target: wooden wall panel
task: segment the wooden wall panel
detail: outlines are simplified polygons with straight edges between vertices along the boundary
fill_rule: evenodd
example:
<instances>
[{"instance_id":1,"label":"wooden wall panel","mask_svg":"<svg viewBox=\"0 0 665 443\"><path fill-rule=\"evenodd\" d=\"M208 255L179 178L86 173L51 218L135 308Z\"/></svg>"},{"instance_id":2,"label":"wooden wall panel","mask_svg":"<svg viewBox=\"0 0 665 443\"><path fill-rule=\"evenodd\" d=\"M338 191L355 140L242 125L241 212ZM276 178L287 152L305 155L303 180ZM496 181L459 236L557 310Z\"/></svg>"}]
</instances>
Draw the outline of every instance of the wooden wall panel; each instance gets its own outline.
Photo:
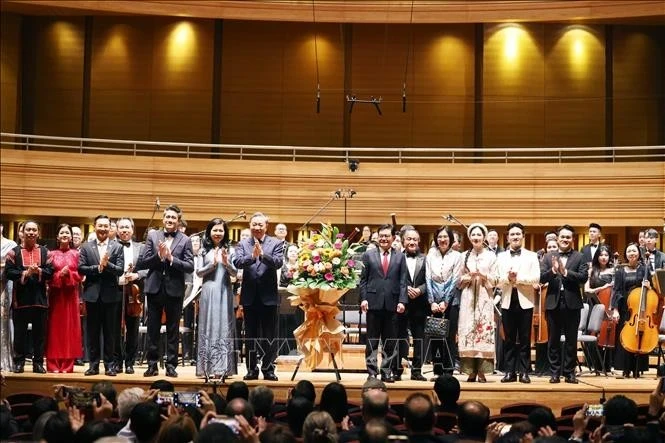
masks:
<instances>
[{"instance_id":1,"label":"wooden wall panel","mask_svg":"<svg viewBox=\"0 0 665 443\"><path fill-rule=\"evenodd\" d=\"M615 26L614 34L614 145L653 145L659 143L659 132L665 124L665 116L661 105L665 92L663 88L665 73L665 34L661 28Z\"/></svg>"},{"instance_id":2,"label":"wooden wall panel","mask_svg":"<svg viewBox=\"0 0 665 443\"><path fill-rule=\"evenodd\" d=\"M211 129L213 42L213 22L158 18L132 17L97 17L94 22L92 60L90 126L91 137L139 139L167 141L209 142Z\"/></svg>"},{"instance_id":3,"label":"wooden wall panel","mask_svg":"<svg viewBox=\"0 0 665 443\"><path fill-rule=\"evenodd\" d=\"M221 131L222 143L306 145L342 145L343 100L343 55L339 26L334 25L225 21L223 37ZM317 36L320 85L322 93L321 114L316 114L316 62L314 42L315 31Z\"/></svg>"},{"instance_id":4,"label":"wooden wall panel","mask_svg":"<svg viewBox=\"0 0 665 443\"><path fill-rule=\"evenodd\" d=\"M485 40L483 83L483 144L487 147L502 147L506 146L525 147L542 146L545 142L545 108L544 104L545 82L545 67L543 49L544 25L532 24L502 25L486 25L484 35Z\"/></svg>"},{"instance_id":5,"label":"wooden wall panel","mask_svg":"<svg viewBox=\"0 0 665 443\"><path fill-rule=\"evenodd\" d=\"M18 95L18 82L20 62L20 37L21 17L14 14L8 14L2 13L0 16L1 23L0 36L0 127L3 132L16 132L18 124L18 114L19 110L17 101Z\"/></svg>"},{"instance_id":6,"label":"wooden wall panel","mask_svg":"<svg viewBox=\"0 0 665 443\"><path fill-rule=\"evenodd\" d=\"M36 37L36 48L34 122L34 133L62 136L81 136L83 80L84 39L84 17L37 17L35 21Z\"/></svg>"},{"instance_id":7,"label":"wooden wall panel","mask_svg":"<svg viewBox=\"0 0 665 443\"><path fill-rule=\"evenodd\" d=\"M155 196L160 196L162 202L176 202L182 207L188 220L208 220L213 216L263 210L274 220L292 224L301 224L324 204L335 188L352 187L358 194L347 205L348 225L377 224L388 222L390 212L395 212L400 223L429 226L442 224L441 215L452 213L462 221L482 220L491 226L504 226L510 221L519 220L528 226L556 226L567 223L583 228L592 220L607 228L630 226L661 226L665 205L665 162L552 164L546 166L536 163L520 164L517 176L514 164L383 164L363 162L359 172L353 173L342 163L178 159L178 174L173 174L173 163L154 157L128 157L122 168L117 168L117 156L67 154L2 149L0 171L0 204L4 213L11 214L75 217L88 217L103 210L113 216L129 214L138 219L149 219ZM344 204L340 201L331 204L313 223L325 221L341 224L344 219ZM63 206L61 198L76 188L77 204ZM131 183L131 186L109 186L110 177L116 183ZM608 177L612 177L612 192L608 197Z\"/></svg>"},{"instance_id":8,"label":"wooden wall panel","mask_svg":"<svg viewBox=\"0 0 665 443\"><path fill-rule=\"evenodd\" d=\"M545 27L545 85L545 146L605 146L605 59L604 28L599 26L549 25Z\"/></svg>"}]
</instances>

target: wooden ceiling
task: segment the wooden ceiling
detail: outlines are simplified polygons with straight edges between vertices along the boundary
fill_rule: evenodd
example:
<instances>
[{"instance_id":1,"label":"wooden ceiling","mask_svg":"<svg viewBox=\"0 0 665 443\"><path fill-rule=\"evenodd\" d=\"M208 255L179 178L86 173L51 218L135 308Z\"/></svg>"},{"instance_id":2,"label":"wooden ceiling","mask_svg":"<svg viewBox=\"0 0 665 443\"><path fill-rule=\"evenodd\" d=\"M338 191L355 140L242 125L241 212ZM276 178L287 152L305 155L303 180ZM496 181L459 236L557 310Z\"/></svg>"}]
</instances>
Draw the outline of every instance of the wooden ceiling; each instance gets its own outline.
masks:
<instances>
[{"instance_id":1,"label":"wooden ceiling","mask_svg":"<svg viewBox=\"0 0 665 443\"><path fill-rule=\"evenodd\" d=\"M607 1L585 0L460 0L440 1L424 0L402 1L355 0L305 1L273 0L269 1L181 0L107 0L103 1L83 0L1 0L2 11L31 15L149 15L248 20L354 23L466 23L527 22L568 22L634 24L645 25L649 24L660 25L665 24L665 2L661 0L619 0Z\"/></svg>"}]
</instances>

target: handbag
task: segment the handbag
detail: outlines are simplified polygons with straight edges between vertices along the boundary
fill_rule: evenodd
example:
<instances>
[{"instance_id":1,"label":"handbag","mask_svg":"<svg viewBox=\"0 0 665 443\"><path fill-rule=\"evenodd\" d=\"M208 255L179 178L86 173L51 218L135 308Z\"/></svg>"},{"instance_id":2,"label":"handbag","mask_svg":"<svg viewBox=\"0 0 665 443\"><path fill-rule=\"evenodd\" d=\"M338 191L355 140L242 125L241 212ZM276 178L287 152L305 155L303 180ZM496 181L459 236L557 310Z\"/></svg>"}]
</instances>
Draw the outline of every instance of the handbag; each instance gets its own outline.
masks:
<instances>
[{"instance_id":1,"label":"handbag","mask_svg":"<svg viewBox=\"0 0 665 443\"><path fill-rule=\"evenodd\" d=\"M448 333L449 325L449 319L430 316L426 318L424 331L425 335L433 337L447 337Z\"/></svg>"}]
</instances>

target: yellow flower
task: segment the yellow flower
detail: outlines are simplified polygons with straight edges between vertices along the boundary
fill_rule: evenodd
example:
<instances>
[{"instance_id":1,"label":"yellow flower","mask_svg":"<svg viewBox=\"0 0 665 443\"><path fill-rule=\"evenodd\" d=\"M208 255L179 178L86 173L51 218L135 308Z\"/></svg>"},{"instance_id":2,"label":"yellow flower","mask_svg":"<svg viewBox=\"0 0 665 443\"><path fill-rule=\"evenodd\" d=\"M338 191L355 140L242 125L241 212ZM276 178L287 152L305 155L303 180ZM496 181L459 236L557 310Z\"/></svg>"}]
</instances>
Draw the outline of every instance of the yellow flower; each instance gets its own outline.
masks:
<instances>
[{"instance_id":1,"label":"yellow flower","mask_svg":"<svg viewBox=\"0 0 665 443\"><path fill-rule=\"evenodd\" d=\"M343 275L347 276L349 275L349 271L348 267L345 266L340 268L340 271Z\"/></svg>"}]
</instances>

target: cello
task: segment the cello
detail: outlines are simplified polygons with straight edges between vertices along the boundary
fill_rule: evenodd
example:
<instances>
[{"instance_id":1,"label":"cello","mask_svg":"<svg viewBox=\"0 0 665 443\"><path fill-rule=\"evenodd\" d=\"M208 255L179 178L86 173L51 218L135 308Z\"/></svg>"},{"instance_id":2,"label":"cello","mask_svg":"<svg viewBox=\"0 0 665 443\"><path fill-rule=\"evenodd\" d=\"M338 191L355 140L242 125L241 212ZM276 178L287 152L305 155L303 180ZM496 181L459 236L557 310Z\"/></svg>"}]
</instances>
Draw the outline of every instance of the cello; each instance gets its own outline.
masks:
<instances>
[{"instance_id":1,"label":"cello","mask_svg":"<svg viewBox=\"0 0 665 443\"><path fill-rule=\"evenodd\" d=\"M612 286L600 290L597 294L597 297L600 303L604 305L605 309L605 315L600 327L598 339L598 346L601 348L614 348L616 343L616 327L617 325L612 318L612 310L610 305L612 293ZM619 267L619 254L615 251L613 258L613 266L615 270Z\"/></svg>"},{"instance_id":2,"label":"cello","mask_svg":"<svg viewBox=\"0 0 665 443\"><path fill-rule=\"evenodd\" d=\"M535 295L532 325L532 342L538 344L547 343L549 338L549 331L546 316L545 301L546 299L548 284L543 285L537 284L535 290Z\"/></svg>"},{"instance_id":3,"label":"cello","mask_svg":"<svg viewBox=\"0 0 665 443\"><path fill-rule=\"evenodd\" d=\"M658 325L657 321L659 300L658 294L654 290L650 288L648 277L649 263L649 253L645 252L644 263L645 271L641 286L633 289L629 294L627 300L628 309L630 314L621 332L620 337L621 343L627 351L637 354L648 354L658 345L659 337Z\"/></svg>"}]
</instances>

